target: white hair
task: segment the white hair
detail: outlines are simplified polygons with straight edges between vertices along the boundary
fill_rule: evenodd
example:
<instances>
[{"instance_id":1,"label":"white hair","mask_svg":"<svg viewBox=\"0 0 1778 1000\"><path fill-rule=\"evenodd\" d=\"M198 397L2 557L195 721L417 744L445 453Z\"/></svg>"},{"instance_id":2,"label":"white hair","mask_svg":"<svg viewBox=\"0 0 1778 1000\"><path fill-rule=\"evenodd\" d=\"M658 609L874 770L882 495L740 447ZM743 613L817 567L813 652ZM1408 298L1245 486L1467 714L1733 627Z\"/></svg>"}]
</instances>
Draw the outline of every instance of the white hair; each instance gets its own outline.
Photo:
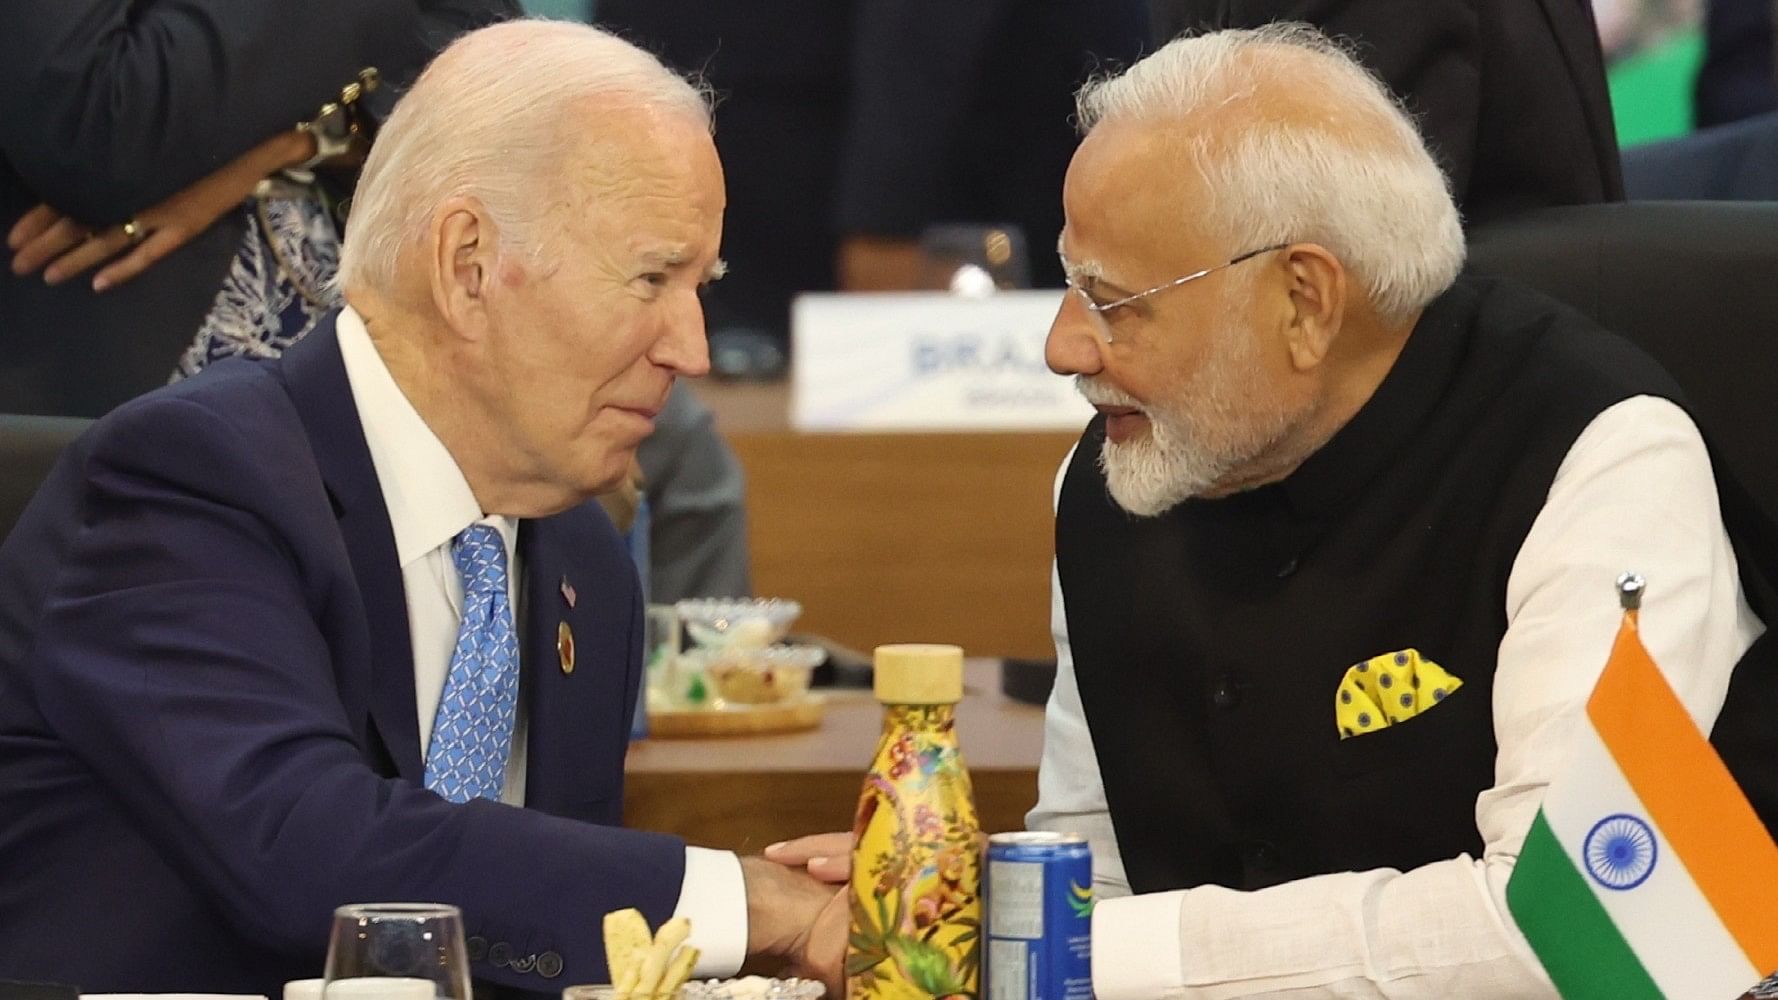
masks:
<instances>
[{"instance_id":1,"label":"white hair","mask_svg":"<svg viewBox=\"0 0 1778 1000\"><path fill-rule=\"evenodd\" d=\"M650 54L609 33L585 24L521 18L468 33L440 53L403 97L377 135L351 203L336 285L389 289L394 283L397 259L403 245L424 235L432 210L445 199L466 194L480 201L495 222L501 255L522 254L534 261L543 247L540 223L561 201L550 193L574 147L576 123L569 119L568 109L587 97L609 97L629 106L689 113L709 129L713 126L709 90L672 72Z\"/></svg>"},{"instance_id":2,"label":"white hair","mask_svg":"<svg viewBox=\"0 0 1778 1000\"><path fill-rule=\"evenodd\" d=\"M1305 24L1276 24L1252 30L1229 30L1174 40L1118 75L1093 80L1076 95L1078 123L1083 133L1112 121L1172 122L1184 125L1188 162L1205 180L1205 222L1230 240L1231 254L1287 241L1319 243L1338 257L1380 316L1389 321L1404 321L1451 285L1462 266L1466 250L1460 219L1447 182L1410 117L1385 87L1337 43Z\"/></svg>"}]
</instances>

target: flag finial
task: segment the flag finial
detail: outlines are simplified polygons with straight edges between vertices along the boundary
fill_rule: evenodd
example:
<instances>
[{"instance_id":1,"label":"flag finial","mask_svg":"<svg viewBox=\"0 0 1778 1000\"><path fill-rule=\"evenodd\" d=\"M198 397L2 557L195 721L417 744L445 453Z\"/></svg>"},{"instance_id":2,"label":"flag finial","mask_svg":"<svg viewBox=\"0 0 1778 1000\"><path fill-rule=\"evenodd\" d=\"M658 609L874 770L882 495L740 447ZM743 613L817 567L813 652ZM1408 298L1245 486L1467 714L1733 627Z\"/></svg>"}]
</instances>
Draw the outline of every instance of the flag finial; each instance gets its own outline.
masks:
<instances>
[{"instance_id":1,"label":"flag finial","mask_svg":"<svg viewBox=\"0 0 1778 1000\"><path fill-rule=\"evenodd\" d=\"M1620 599L1620 604L1625 611L1633 611L1639 609L1643 593L1645 589L1645 582L1642 576L1633 572L1626 572L1617 579L1616 584Z\"/></svg>"}]
</instances>

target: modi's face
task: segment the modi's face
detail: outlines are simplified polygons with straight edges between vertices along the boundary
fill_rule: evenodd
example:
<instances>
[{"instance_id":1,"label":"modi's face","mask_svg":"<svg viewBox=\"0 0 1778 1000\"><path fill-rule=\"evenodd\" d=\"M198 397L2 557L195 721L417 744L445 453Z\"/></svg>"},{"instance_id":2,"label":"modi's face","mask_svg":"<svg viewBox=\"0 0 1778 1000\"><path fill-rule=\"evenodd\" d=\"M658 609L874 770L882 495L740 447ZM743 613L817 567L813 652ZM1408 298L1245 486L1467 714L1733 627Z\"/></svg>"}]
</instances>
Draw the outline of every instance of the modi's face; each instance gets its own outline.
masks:
<instances>
[{"instance_id":1,"label":"modi's face","mask_svg":"<svg viewBox=\"0 0 1778 1000\"><path fill-rule=\"evenodd\" d=\"M1308 413L1308 402L1286 388L1290 367L1283 343L1275 334L1276 293L1267 254L1116 306L1105 307L1206 268L1213 268L1256 248L1223 246L1193 224L1197 180L1153 134L1112 124L1090 134L1071 164L1064 192L1066 225L1059 245L1075 291L1066 296L1049 334L1045 354L1053 371L1075 376L1079 390L1106 418L1106 439L1099 462L1116 503L1138 516L1155 516L1192 497L1216 494L1280 444Z\"/></svg>"},{"instance_id":2,"label":"modi's face","mask_svg":"<svg viewBox=\"0 0 1778 1000\"><path fill-rule=\"evenodd\" d=\"M1156 516L1192 497L1207 495L1276 445L1295 424L1295 414L1271 393L1257 349L1257 337L1232 316L1237 308L1229 308L1218 318L1206 318L1204 358L1193 369L1176 373L1176 379L1161 380L1147 400L1120 388L1116 374L1076 375L1077 389L1107 417L1108 433L1098 461L1110 492L1119 505L1137 516ZM1115 437L1108 430L1113 421L1121 428ZM1239 308L1238 300L1221 304Z\"/></svg>"},{"instance_id":3,"label":"modi's face","mask_svg":"<svg viewBox=\"0 0 1778 1000\"><path fill-rule=\"evenodd\" d=\"M579 144L580 160L565 164L557 185L540 185L534 196L553 204L545 228L552 233L540 260L514 263L500 276L507 286L487 355L492 386L505 397L495 404L508 444L534 478L583 498L613 487L626 474L638 446L651 432L675 377L704 375L709 365L699 287L720 274L719 248L725 202L722 171L707 130L689 115L638 111L605 141ZM567 142L564 155L572 157L578 144Z\"/></svg>"}]
</instances>

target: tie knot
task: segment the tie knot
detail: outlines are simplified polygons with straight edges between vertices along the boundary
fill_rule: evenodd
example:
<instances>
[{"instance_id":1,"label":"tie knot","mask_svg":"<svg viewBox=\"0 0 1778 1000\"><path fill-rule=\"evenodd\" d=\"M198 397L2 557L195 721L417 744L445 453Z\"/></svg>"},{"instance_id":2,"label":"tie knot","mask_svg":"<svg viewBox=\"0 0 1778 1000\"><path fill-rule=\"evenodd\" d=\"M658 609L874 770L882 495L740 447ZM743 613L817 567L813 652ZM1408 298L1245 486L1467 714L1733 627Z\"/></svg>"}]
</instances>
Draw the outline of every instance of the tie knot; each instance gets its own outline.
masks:
<instances>
[{"instance_id":1,"label":"tie knot","mask_svg":"<svg viewBox=\"0 0 1778 1000\"><path fill-rule=\"evenodd\" d=\"M507 584L506 552L504 542L499 532L493 526L479 523L471 525L455 537L452 544L452 556L462 580L466 594L479 595L505 592Z\"/></svg>"}]
</instances>

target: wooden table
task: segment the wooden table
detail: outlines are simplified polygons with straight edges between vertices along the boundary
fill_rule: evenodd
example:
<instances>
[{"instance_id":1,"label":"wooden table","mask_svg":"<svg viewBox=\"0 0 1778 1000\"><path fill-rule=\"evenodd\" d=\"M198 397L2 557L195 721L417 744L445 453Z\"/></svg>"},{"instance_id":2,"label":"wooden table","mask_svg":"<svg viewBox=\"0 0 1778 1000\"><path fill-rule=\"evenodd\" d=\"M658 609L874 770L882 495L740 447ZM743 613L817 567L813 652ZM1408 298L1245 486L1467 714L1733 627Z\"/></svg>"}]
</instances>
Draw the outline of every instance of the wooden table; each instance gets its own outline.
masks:
<instances>
[{"instance_id":1,"label":"wooden table","mask_svg":"<svg viewBox=\"0 0 1778 1000\"><path fill-rule=\"evenodd\" d=\"M796 630L822 634L863 652L885 642L945 642L960 644L973 656L1053 657L1048 628L1050 566L1053 555L1052 490L1057 467L1077 438L1073 433L806 434L788 429L788 386L698 381L693 387L710 407L745 471L754 590L757 594L798 599L806 608Z\"/></svg>"},{"instance_id":2,"label":"wooden table","mask_svg":"<svg viewBox=\"0 0 1778 1000\"><path fill-rule=\"evenodd\" d=\"M772 842L803 834L848 829L881 728L881 707L868 691L829 692L826 715L819 730L791 735L690 740L646 740L632 746L627 763L626 825L679 835L699 845L754 854ZM1009 700L999 692L999 662L973 658L966 663L966 695L958 710L958 731L964 760L972 775L982 827L990 832L1023 829L1023 817L1036 800L1036 770L1042 747L1042 709Z\"/></svg>"}]
</instances>

